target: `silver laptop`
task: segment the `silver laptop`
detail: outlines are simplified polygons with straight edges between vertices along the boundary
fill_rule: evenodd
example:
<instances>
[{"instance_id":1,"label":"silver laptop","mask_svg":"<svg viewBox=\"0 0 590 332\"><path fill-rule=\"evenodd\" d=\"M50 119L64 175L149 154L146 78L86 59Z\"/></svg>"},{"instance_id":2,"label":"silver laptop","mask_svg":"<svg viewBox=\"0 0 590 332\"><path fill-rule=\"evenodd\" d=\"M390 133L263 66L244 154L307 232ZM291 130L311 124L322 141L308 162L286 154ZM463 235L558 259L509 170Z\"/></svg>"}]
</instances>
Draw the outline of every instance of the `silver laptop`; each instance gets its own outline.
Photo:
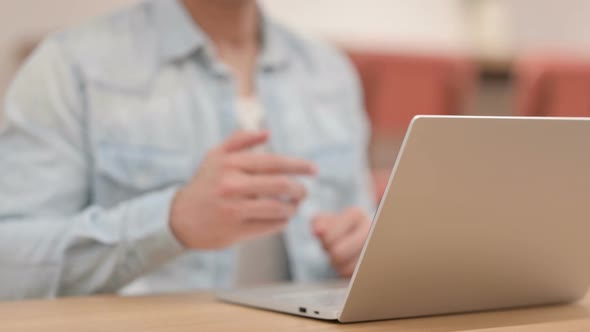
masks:
<instances>
[{"instance_id":1,"label":"silver laptop","mask_svg":"<svg viewBox=\"0 0 590 332\"><path fill-rule=\"evenodd\" d=\"M219 295L219 299L233 303L320 319L353 322L466 312L513 307L572 302L584 297L590 281L590 119L548 118L419 116L413 120L404 141L385 194L377 212L359 263L350 282L309 285L285 285L227 291Z\"/></svg>"}]
</instances>

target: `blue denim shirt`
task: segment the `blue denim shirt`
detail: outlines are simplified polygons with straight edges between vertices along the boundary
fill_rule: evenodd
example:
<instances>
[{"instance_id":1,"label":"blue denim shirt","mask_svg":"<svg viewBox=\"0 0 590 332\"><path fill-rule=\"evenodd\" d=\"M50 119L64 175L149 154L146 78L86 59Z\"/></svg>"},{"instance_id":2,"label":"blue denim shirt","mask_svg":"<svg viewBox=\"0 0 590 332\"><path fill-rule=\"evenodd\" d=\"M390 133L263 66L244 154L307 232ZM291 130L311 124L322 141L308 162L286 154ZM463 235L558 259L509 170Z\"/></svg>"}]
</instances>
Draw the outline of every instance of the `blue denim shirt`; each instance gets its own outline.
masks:
<instances>
[{"instance_id":1,"label":"blue denim shirt","mask_svg":"<svg viewBox=\"0 0 590 332\"><path fill-rule=\"evenodd\" d=\"M187 251L176 241L168 226L169 209L175 192L192 177L205 153L219 144L237 129L235 115L236 86L227 68L215 58L212 44L176 0L151 0L80 27L51 36L40 46L20 71L7 94L0 117L0 299L66 296L119 291L131 282L140 282L148 293L231 287L236 248L217 251ZM374 213L366 159L368 129L362 106L358 81L348 61L336 51L319 43L295 35L265 18L263 26L264 48L257 65L256 90L266 110L272 150L277 153L309 159L320 168L318 178L302 179L309 191L309 196L287 228L285 236L292 276L295 281L310 281L334 276L327 257L312 234L310 220L316 213L337 211L353 204Z\"/></svg>"}]
</instances>

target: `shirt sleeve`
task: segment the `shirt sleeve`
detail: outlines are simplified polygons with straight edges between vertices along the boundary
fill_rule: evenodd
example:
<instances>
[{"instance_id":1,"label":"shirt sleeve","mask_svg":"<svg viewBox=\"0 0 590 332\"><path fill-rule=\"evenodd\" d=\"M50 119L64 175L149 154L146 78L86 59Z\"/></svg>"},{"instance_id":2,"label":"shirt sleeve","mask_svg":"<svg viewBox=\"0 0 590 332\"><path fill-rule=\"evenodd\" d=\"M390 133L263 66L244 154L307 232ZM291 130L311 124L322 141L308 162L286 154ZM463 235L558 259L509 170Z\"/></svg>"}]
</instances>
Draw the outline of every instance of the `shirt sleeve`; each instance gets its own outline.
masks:
<instances>
[{"instance_id":1,"label":"shirt sleeve","mask_svg":"<svg viewBox=\"0 0 590 332\"><path fill-rule=\"evenodd\" d=\"M182 253L183 249L172 234L168 223L170 206L176 192L176 188L170 188L125 202L111 209L90 205L91 166L85 128L83 84L75 65L61 48L58 39L50 39L39 48L20 71L8 92L0 117L0 299L16 299L114 292L138 277L154 269Z\"/></svg>"}]
</instances>

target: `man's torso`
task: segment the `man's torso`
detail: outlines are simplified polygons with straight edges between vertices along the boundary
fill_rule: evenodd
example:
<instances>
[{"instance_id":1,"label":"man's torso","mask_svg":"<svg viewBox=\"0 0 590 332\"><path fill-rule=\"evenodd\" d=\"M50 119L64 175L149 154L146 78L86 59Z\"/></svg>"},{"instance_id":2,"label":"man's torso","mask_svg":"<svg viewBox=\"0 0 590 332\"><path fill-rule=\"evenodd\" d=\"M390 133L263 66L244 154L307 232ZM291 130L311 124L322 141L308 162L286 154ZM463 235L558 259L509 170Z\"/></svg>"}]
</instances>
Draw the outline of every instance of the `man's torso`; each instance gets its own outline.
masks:
<instances>
[{"instance_id":1,"label":"man's torso","mask_svg":"<svg viewBox=\"0 0 590 332\"><path fill-rule=\"evenodd\" d=\"M196 171L203 156L239 128L235 117L236 89L232 78L222 64L216 61L206 40L193 40L192 31L177 2L169 0L145 2L106 19L102 19L81 29L64 33L56 37L80 75L85 108L84 120L89 159L93 163L89 173L91 186L88 193L88 203L108 208L152 191L186 183ZM309 197L287 229L285 236L292 276L297 280L310 280L333 275L327 257L311 233L310 220L317 212L331 212L359 202L354 181L363 170L365 132L354 132L359 126L358 106L347 63L336 53L327 48L297 38L269 22L266 27L272 41L263 55L256 76L256 91L266 114L267 126L271 132L271 150L275 153L305 158L319 165L319 176L314 179L302 179L309 192ZM230 286L235 265L235 247L220 251L187 253L142 279L141 283L150 291L168 291ZM367 197L367 209L371 208Z\"/></svg>"}]
</instances>

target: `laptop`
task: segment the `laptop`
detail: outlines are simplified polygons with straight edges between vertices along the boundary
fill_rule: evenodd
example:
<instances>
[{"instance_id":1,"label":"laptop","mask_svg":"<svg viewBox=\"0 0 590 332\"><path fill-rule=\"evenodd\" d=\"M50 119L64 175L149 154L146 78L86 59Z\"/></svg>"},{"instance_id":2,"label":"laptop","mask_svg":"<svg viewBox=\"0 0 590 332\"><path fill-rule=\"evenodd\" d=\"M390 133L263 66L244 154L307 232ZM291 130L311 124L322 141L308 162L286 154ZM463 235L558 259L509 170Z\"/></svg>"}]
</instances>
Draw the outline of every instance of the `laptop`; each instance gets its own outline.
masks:
<instances>
[{"instance_id":1,"label":"laptop","mask_svg":"<svg viewBox=\"0 0 590 332\"><path fill-rule=\"evenodd\" d=\"M219 293L219 299L231 303L325 320L337 320L344 323L457 313L574 302L585 296L590 280L590 119L572 118L418 116L411 123L354 274L350 281L303 285L295 284L231 290Z\"/></svg>"}]
</instances>

